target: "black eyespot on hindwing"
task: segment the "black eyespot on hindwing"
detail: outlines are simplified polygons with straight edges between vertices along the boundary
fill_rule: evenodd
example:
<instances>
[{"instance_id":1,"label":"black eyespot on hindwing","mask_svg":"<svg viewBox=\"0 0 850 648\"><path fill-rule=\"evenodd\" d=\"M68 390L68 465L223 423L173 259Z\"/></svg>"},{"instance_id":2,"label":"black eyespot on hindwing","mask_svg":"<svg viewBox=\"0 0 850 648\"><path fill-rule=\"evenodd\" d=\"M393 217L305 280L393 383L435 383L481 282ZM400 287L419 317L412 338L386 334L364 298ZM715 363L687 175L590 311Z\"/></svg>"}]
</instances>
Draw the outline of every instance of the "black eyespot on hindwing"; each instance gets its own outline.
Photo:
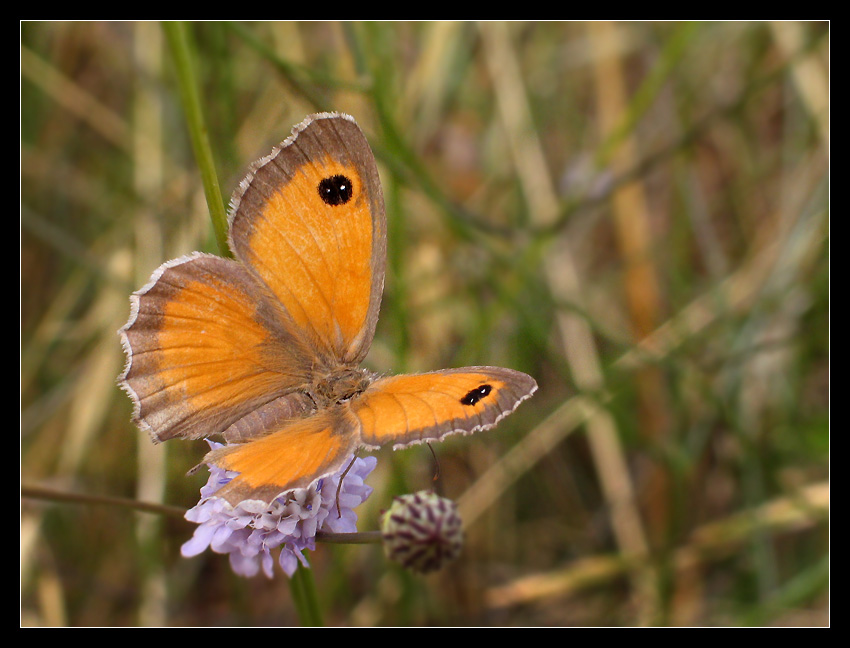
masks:
<instances>
[{"instance_id":1,"label":"black eyespot on hindwing","mask_svg":"<svg viewBox=\"0 0 850 648\"><path fill-rule=\"evenodd\" d=\"M337 174L323 179L318 186L318 192L323 202L331 206L336 206L347 203L352 197L353 193L353 186L351 180L345 176Z\"/></svg>"},{"instance_id":2,"label":"black eyespot on hindwing","mask_svg":"<svg viewBox=\"0 0 850 648\"><path fill-rule=\"evenodd\" d=\"M465 396L460 399L460 402L465 405L474 405L491 393L492 389L491 385L485 384L469 391Z\"/></svg>"}]
</instances>

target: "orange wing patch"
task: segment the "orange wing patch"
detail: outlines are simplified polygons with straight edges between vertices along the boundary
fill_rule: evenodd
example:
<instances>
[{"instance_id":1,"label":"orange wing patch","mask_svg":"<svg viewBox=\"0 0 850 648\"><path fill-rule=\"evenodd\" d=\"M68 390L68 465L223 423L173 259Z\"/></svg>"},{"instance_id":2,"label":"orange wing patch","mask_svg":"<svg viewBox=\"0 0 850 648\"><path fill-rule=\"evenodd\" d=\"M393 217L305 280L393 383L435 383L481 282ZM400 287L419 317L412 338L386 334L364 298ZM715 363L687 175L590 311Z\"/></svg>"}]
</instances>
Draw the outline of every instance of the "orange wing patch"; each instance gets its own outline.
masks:
<instances>
[{"instance_id":1,"label":"orange wing patch","mask_svg":"<svg viewBox=\"0 0 850 648\"><path fill-rule=\"evenodd\" d=\"M361 192L362 182L355 169L327 159L304 164L293 179L269 197L262 210L253 220L249 237L237 247L246 257L245 261L257 271L289 313L298 327L312 332L313 336L333 348L343 350L350 341L355 340L366 322L371 284L372 225L368 202ZM324 180L330 180L329 191L351 191L350 204L328 204L319 199L319 187ZM350 182L350 188L338 187Z\"/></svg>"},{"instance_id":2,"label":"orange wing patch","mask_svg":"<svg viewBox=\"0 0 850 648\"><path fill-rule=\"evenodd\" d=\"M352 402L351 406L361 425L361 438L363 443L373 447L391 443L398 448L414 443L440 439L452 433L469 433L492 427L502 418L513 411L520 402L531 396L537 387L536 382L525 374L508 369L492 367L471 367L419 374L395 376L378 379L359 397Z\"/></svg>"},{"instance_id":3,"label":"orange wing patch","mask_svg":"<svg viewBox=\"0 0 850 648\"><path fill-rule=\"evenodd\" d=\"M238 263L209 255L197 254L164 265L157 271L149 284L133 296L133 315L120 333L128 353L128 363L120 383L132 397L136 406L135 419L157 440L179 437L196 438L221 432L243 416L304 382L309 364L301 368L293 361L287 367L274 365L274 357L265 350L283 343L297 350L297 343L264 312L265 297L245 270Z\"/></svg>"},{"instance_id":4,"label":"orange wing patch","mask_svg":"<svg viewBox=\"0 0 850 648\"><path fill-rule=\"evenodd\" d=\"M312 416L293 421L268 435L244 444L226 446L209 452L203 462L241 473L215 493L217 497L223 497L234 505L247 499L255 499L269 502L282 493L298 488L304 488L320 477L338 472L358 447L357 421L345 407L339 406L319 412Z\"/></svg>"},{"instance_id":5,"label":"orange wing patch","mask_svg":"<svg viewBox=\"0 0 850 648\"><path fill-rule=\"evenodd\" d=\"M235 198L231 222L231 242L235 255L256 273L288 312L292 320L320 355L344 363L357 363L365 356L372 338L383 285L385 257L385 221L380 183L373 158L362 154L369 147L357 125L346 120L318 120L308 125L292 142L259 163Z\"/></svg>"}]
</instances>

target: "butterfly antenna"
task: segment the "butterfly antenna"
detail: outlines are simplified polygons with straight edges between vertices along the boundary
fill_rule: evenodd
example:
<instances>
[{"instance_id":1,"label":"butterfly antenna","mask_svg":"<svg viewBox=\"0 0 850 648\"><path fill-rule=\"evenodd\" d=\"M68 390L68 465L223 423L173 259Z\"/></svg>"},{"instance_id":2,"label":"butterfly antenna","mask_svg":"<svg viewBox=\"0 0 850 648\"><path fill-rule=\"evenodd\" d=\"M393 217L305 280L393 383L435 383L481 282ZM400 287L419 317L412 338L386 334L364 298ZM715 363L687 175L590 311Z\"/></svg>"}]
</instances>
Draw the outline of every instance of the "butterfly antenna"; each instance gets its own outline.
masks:
<instances>
[{"instance_id":1,"label":"butterfly antenna","mask_svg":"<svg viewBox=\"0 0 850 648\"><path fill-rule=\"evenodd\" d=\"M431 444L427 443L430 450L434 459L435 465L435 473L433 477L433 481L435 482L439 480L441 473L439 460Z\"/></svg>"},{"instance_id":2,"label":"butterfly antenna","mask_svg":"<svg viewBox=\"0 0 850 648\"><path fill-rule=\"evenodd\" d=\"M337 487L335 501L337 509L338 515L338 519L342 518L341 517L341 511L339 499L342 485L344 479L348 472L351 468L356 459L356 455L351 461L344 471L341 476Z\"/></svg>"}]
</instances>

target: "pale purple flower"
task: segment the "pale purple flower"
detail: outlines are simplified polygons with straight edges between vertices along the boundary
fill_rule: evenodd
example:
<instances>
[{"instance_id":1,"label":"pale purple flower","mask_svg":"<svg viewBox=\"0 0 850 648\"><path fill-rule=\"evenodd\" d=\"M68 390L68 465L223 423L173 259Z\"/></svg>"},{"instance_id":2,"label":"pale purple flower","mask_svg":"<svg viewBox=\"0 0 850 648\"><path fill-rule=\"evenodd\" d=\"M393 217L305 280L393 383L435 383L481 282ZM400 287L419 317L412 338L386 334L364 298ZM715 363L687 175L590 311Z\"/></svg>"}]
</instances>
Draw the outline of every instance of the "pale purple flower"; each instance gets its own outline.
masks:
<instances>
[{"instance_id":1,"label":"pale purple flower","mask_svg":"<svg viewBox=\"0 0 850 648\"><path fill-rule=\"evenodd\" d=\"M351 461L345 462L343 469L335 475L318 480L306 488L296 490L266 505L255 500L249 500L234 507L223 499L215 497L215 492L238 474L209 465L210 477L201 491L201 500L185 514L186 519L199 525L192 538L181 547L183 557L197 556L208 547L215 552L229 555L231 566L235 573L246 577L255 576L261 569L269 579L273 576L274 558L271 551L280 547L278 562L287 575L292 576L299 564L308 567L303 551L314 550L316 533L321 529L337 533L355 532L357 516L353 509L366 500L373 490L363 482L378 462L374 456L358 457L345 474L340 488L340 479ZM216 442L209 442L212 447L221 447Z\"/></svg>"}]
</instances>

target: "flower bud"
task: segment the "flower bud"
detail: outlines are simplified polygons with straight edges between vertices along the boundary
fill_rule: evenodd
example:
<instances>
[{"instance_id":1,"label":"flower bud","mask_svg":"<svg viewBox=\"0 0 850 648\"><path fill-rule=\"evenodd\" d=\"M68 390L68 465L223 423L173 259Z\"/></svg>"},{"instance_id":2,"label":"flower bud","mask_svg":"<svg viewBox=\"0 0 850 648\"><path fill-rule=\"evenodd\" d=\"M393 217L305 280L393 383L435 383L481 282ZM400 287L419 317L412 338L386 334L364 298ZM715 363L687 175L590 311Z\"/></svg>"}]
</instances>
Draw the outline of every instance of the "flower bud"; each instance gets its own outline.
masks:
<instances>
[{"instance_id":1,"label":"flower bud","mask_svg":"<svg viewBox=\"0 0 850 648\"><path fill-rule=\"evenodd\" d=\"M382 533L385 550L389 558L414 571L425 573L436 570L458 557L463 543L462 523L454 503L429 491L422 491L394 498L391 507L385 512L382 523Z\"/></svg>"}]
</instances>

